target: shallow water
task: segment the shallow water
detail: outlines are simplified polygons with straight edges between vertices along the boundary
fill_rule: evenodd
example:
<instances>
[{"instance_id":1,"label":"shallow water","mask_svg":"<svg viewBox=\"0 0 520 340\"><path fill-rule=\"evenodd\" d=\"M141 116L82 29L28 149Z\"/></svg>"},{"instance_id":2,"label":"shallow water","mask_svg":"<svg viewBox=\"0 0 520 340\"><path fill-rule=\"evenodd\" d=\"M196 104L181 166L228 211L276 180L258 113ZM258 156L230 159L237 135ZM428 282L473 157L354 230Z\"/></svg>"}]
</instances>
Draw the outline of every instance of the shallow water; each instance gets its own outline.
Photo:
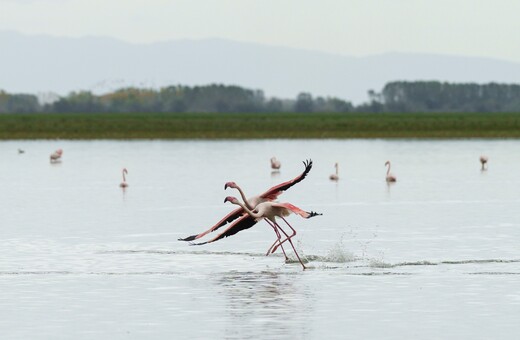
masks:
<instances>
[{"instance_id":1,"label":"shallow water","mask_svg":"<svg viewBox=\"0 0 520 340\"><path fill-rule=\"evenodd\" d=\"M314 339L375 338L468 339L517 338L520 333L520 249L520 141L417 141L349 140L304 141L271 140L261 141L0 141L0 172L0 327L3 339L16 338L47 339L217 338L236 339ZM203 246L191 246L176 239L204 231L234 207L223 202L225 196L238 194L232 190L223 191L224 182L234 180L251 196L300 173L307 158L314 160L314 166L307 178L280 196L281 200L324 215L305 220L293 215L288 220L298 231L295 244L309 269L304 271L294 257L287 264L279 252L266 258L265 254L275 235L265 222L229 238ZM398 182L388 186L384 180L386 159L390 159ZM62 163L49 164L49 154L57 148L64 148ZM272 173L268 162L273 155L282 160L281 172ZM122 167L127 167L129 187L124 191L119 186ZM327 180L338 161L340 180L337 184ZM480 171L479 154L489 155L488 171Z\"/></svg>"}]
</instances>

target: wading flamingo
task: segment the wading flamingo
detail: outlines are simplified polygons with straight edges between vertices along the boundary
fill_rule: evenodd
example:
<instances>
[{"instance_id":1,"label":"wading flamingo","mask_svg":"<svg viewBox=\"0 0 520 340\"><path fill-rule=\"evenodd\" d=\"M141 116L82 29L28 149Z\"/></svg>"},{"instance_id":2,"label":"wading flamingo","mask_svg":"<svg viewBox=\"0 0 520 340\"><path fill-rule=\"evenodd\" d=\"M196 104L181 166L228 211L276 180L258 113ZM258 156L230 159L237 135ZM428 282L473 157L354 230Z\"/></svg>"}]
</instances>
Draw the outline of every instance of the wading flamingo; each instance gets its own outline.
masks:
<instances>
[{"instance_id":1,"label":"wading flamingo","mask_svg":"<svg viewBox=\"0 0 520 340\"><path fill-rule=\"evenodd\" d=\"M122 174L123 180L120 184L121 189L122 188L124 188L128 187L128 183L126 181L125 173L126 175L128 172L126 168L123 168L122 170Z\"/></svg>"},{"instance_id":2,"label":"wading flamingo","mask_svg":"<svg viewBox=\"0 0 520 340\"><path fill-rule=\"evenodd\" d=\"M487 170L487 167L486 166L488 161L488 157L484 155L481 155L480 157L481 167L481 171L483 171Z\"/></svg>"},{"instance_id":3,"label":"wading flamingo","mask_svg":"<svg viewBox=\"0 0 520 340\"><path fill-rule=\"evenodd\" d=\"M25 151L24 150L19 148L18 151L19 154L23 154Z\"/></svg>"},{"instance_id":4,"label":"wading flamingo","mask_svg":"<svg viewBox=\"0 0 520 340\"><path fill-rule=\"evenodd\" d=\"M285 234L286 239L281 242L280 238L269 248L268 252L273 252L286 241L290 243L296 256L303 267L303 269L307 269L299 256L292 242L291 238L296 235L296 231L287 221L284 217L294 213L306 219L323 214L321 214L314 212L307 212L289 203L264 202L257 205L253 212L249 209L235 197L229 196L225 198L224 202L231 202L232 204L239 205L247 214L241 217L242 222L240 225L228 227L224 232L213 239L205 242L194 244L195 245L201 245L213 242L218 240L235 234L240 231L251 227L261 219L265 219L273 228L277 228ZM293 232L294 233L290 236L286 234L276 221L276 217L280 218L290 227ZM275 248L276 242L278 244Z\"/></svg>"},{"instance_id":5,"label":"wading flamingo","mask_svg":"<svg viewBox=\"0 0 520 340\"><path fill-rule=\"evenodd\" d=\"M331 178L329 179L333 181L337 181L339 180L338 167L338 163L336 162L334 166L335 166L335 174L331 174L329 178Z\"/></svg>"},{"instance_id":6,"label":"wading flamingo","mask_svg":"<svg viewBox=\"0 0 520 340\"><path fill-rule=\"evenodd\" d=\"M280 161L275 158L277 157L272 157L270 160L271 164L271 168L274 170L279 170L281 167L281 163Z\"/></svg>"},{"instance_id":7,"label":"wading flamingo","mask_svg":"<svg viewBox=\"0 0 520 340\"><path fill-rule=\"evenodd\" d=\"M311 159L303 162L305 169L300 175L289 181L287 181L272 187L262 194L246 199L244 194L240 187L234 182L229 182L225 183L225 190L229 187L237 189L249 208L253 209L260 203L267 201L272 201L277 199L279 195L304 179L310 171L313 164ZM200 238L208 234L233 221L243 215L244 211L242 207L239 207L228 214L213 226L204 232L184 238L179 238L178 241L192 241Z\"/></svg>"},{"instance_id":8,"label":"wading flamingo","mask_svg":"<svg viewBox=\"0 0 520 340\"><path fill-rule=\"evenodd\" d=\"M58 149L50 155L50 162L53 163L58 162L60 160L63 153L63 151L62 149Z\"/></svg>"},{"instance_id":9,"label":"wading flamingo","mask_svg":"<svg viewBox=\"0 0 520 340\"><path fill-rule=\"evenodd\" d=\"M389 166L388 167L386 175L386 181L389 182L396 182L396 177L392 174L390 172L391 165L390 161L386 161L385 164L385 166Z\"/></svg>"}]
</instances>

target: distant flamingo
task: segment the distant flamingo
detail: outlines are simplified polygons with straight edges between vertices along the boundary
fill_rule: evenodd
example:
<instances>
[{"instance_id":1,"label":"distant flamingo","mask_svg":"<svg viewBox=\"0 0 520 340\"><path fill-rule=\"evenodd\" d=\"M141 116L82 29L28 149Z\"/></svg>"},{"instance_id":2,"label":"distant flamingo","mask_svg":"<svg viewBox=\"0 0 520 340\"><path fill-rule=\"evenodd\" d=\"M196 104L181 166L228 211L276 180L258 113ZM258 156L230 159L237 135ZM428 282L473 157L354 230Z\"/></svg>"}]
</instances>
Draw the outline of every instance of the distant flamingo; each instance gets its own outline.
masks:
<instances>
[{"instance_id":1,"label":"distant flamingo","mask_svg":"<svg viewBox=\"0 0 520 340\"><path fill-rule=\"evenodd\" d=\"M279 195L304 179L310 171L312 167L312 160L308 160L303 162L305 169L300 175L289 181L287 181L272 187L262 194L246 199L243 190L234 182L229 182L225 183L225 190L229 187L237 189L245 202L249 209L254 209L259 204L266 201L272 201L277 199ZM178 241L192 241L200 238L210 233L235 220L244 214L244 209L241 207L232 211L213 226L204 232L184 238L179 238Z\"/></svg>"},{"instance_id":2,"label":"distant flamingo","mask_svg":"<svg viewBox=\"0 0 520 340\"><path fill-rule=\"evenodd\" d=\"M390 161L386 161L385 164L385 166L389 166L388 167L386 175L386 181L389 182L396 182L396 177L392 174L390 172L391 165Z\"/></svg>"},{"instance_id":3,"label":"distant flamingo","mask_svg":"<svg viewBox=\"0 0 520 340\"><path fill-rule=\"evenodd\" d=\"M335 170L336 168L335 174L331 174L329 178L331 178L329 179L333 181L337 181L339 180L338 167L338 163L335 163Z\"/></svg>"},{"instance_id":4,"label":"distant flamingo","mask_svg":"<svg viewBox=\"0 0 520 340\"><path fill-rule=\"evenodd\" d=\"M277 157L272 157L270 160L271 164L271 168L274 170L279 170L281 167L281 163L280 161L275 158Z\"/></svg>"},{"instance_id":5,"label":"distant flamingo","mask_svg":"<svg viewBox=\"0 0 520 340\"><path fill-rule=\"evenodd\" d=\"M289 203L285 203L265 202L258 204L256 208L252 211L244 204L239 202L237 198L230 196L225 198L224 202L231 202L232 204L239 205L247 214L241 218L244 222L240 225L228 227L224 232L213 239L206 242L194 244L199 245L210 243L229 236L236 234L238 231L249 228L255 224L261 219L265 219L273 228L277 228L284 233L286 239L281 241L280 236L275 243L269 248L268 253L273 252L286 241L290 243L296 256L303 267L303 269L307 269L299 256L295 248L291 239L296 235L296 230L288 223L284 217L294 213L299 215L302 217L307 219L321 214L314 212L307 212ZM290 236L286 234L276 221L276 217L280 218L290 227L293 232Z\"/></svg>"},{"instance_id":6,"label":"distant flamingo","mask_svg":"<svg viewBox=\"0 0 520 340\"><path fill-rule=\"evenodd\" d=\"M121 189L122 188L124 188L128 187L128 183L126 181L125 173L126 175L128 172L126 168L123 168L122 170L122 174L123 180L120 184Z\"/></svg>"},{"instance_id":7,"label":"distant flamingo","mask_svg":"<svg viewBox=\"0 0 520 340\"><path fill-rule=\"evenodd\" d=\"M21 154L25 153L26 152L22 149L18 148L18 153Z\"/></svg>"},{"instance_id":8,"label":"distant flamingo","mask_svg":"<svg viewBox=\"0 0 520 340\"><path fill-rule=\"evenodd\" d=\"M488 157L484 155L481 155L480 157L481 167L482 165L481 170L482 171L488 170L486 166L488 161Z\"/></svg>"},{"instance_id":9,"label":"distant flamingo","mask_svg":"<svg viewBox=\"0 0 520 340\"><path fill-rule=\"evenodd\" d=\"M63 153L63 150L61 149L57 149L55 152L50 155L50 162L53 163L58 162L60 160Z\"/></svg>"}]
</instances>

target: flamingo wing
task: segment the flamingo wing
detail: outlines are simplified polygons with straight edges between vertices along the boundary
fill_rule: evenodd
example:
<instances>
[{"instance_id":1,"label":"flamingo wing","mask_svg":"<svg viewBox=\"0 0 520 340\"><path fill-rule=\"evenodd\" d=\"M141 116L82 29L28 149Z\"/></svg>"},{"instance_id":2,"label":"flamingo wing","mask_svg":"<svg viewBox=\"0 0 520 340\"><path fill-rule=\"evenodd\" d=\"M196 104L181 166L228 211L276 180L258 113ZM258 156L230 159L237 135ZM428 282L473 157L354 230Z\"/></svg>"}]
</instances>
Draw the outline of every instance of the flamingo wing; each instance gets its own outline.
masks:
<instances>
[{"instance_id":1,"label":"flamingo wing","mask_svg":"<svg viewBox=\"0 0 520 340\"><path fill-rule=\"evenodd\" d=\"M266 200L270 200L271 201L277 199L282 192L287 190L294 185L298 183L304 179L310 171L313 165L312 160L307 160L302 163L304 163L305 169L300 175L289 181L287 181L272 187L262 194L261 193L260 197Z\"/></svg>"},{"instance_id":2,"label":"flamingo wing","mask_svg":"<svg viewBox=\"0 0 520 340\"><path fill-rule=\"evenodd\" d=\"M272 206L286 209L291 212L299 215L302 217L307 219L315 216L322 215L321 213L317 213L312 211L308 212L301 209L289 203L272 203Z\"/></svg>"},{"instance_id":3,"label":"flamingo wing","mask_svg":"<svg viewBox=\"0 0 520 340\"><path fill-rule=\"evenodd\" d=\"M241 216L244 212L243 208L240 207L232 211L224 217L218 222L213 226L207 230L199 234L188 236L190 237L182 238L177 239L180 241L192 241L196 239L198 239L206 235L235 220Z\"/></svg>"},{"instance_id":4,"label":"flamingo wing","mask_svg":"<svg viewBox=\"0 0 520 340\"><path fill-rule=\"evenodd\" d=\"M223 238L231 236L243 230L248 229L255 225L258 221L256 219L247 214L245 214L233 223L228 227L220 234L214 238L208 241L200 243L191 243L191 245L202 245L214 242Z\"/></svg>"}]
</instances>

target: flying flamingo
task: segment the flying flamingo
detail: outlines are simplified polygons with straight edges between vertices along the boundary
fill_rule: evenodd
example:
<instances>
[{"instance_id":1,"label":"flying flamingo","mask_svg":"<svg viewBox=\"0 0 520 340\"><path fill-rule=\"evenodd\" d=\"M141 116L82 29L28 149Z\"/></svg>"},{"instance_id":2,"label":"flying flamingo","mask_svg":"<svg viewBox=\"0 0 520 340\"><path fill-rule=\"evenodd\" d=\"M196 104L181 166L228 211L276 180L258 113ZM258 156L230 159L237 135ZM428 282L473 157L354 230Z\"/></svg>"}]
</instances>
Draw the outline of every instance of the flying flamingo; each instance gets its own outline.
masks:
<instances>
[{"instance_id":1,"label":"flying flamingo","mask_svg":"<svg viewBox=\"0 0 520 340\"><path fill-rule=\"evenodd\" d=\"M120 184L120 187L124 189L124 188L128 187L128 183L126 181L125 173L126 175L128 172L126 168L123 168L122 170L122 174L123 180Z\"/></svg>"},{"instance_id":2,"label":"flying flamingo","mask_svg":"<svg viewBox=\"0 0 520 340\"><path fill-rule=\"evenodd\" d=\"M388 167L386 175L386 181L389 182L396 182L396 178L392 173L391 175L390 170L391 166L390 161L386 161L385 164L385 166L389 166Z\"/></svg>"},{"instance_id":3,"label":"flying flamingo","mask_svg":"<svg viewBox=\"0 0 520 340\"><path fill-rule=\"evenodd\" d=\"M484 155L481 155L480 157L481 167L482 165L481 170L481 171L485 171L487 169L486 166L488 161L488 157Z\"/></svg>"},{"instance_id":4,"label":"flying flamingo","mask_svg":"<svg viewBox=\"0 0 520 340\"><path fill-rule=\"evenodd\" d=\"M279 170L281 166L281 162L280 161L275 158L277 157L272 157L270 160L271 164L271 168L274 170Z\"/></svg>"},{"instance_id":5,"label":"flying flamingo","mask_svg":"<svg viewBox=\"0 0 520 340\"><path fill-rule=\"evenodd\" d=\"M329 179L333 181L337 181L339 180L338 169L338 163L336 162L334 166L335 166L336 172L335 170L335 174L331 174L329 178L331 178Z\"/></svg>"},{"instance_id":6,"label":"flying flamingo","mask_svg":"<svg viewBox=\"0 0 520 340\"><path fill-rule=\"evenodd\" d=\"M205 242L194 244L195 245L201 245L214 242L220 239L233 235L242 230L250 228L260 220L265 219L273 228L277 228L285 234L286 239L281 242L280 238L269 248L268 252L274 252L277 247L282 245L283 242L288 241L291 245L296 256L303 267L303 269L307 269L299 256L292 242L291 238L296 235L296 231L287 221L284 217L294 213L306 219L323 214L321 214L314 212L307 212L289 203L278 203L269 201L258 204L253 212L244 204L239 202L237 198L230 196L225 198L224 202L231 202L232 204L239 205L247 214L243 215L240 220L241 223L235 223L226 229L224 232L213 239ZM286 234L276 221L276 217L280 218L290 227L293 232L294 233L290 236ZM278 246L275 246L278 242Z\"/></svg>"},{"instance_id":7,"label":"flying flamingo","mask_svg":"<svg viewBox=\"0 0 520 340\"><path fill-rule=\"evenodd\" d=\"M62 149L58 149L50 155L50 162L53 163L58 162L60 160L63 153L63 151Z\"/></svg>"},{"instance_id":8,"label":"flying flamingo","mask_svg":"<svg viewBox=\"0 0 520 340\"><path fill-rule=\"evenodd\" d=\"M246 199L242 189L234 182L229 182L225 183L225 189L229 188L236 188L240 193L246 204L250 209L254 209L258 204L267 201L273 201L277 199L279 195L304 179L310 171L312 167L312 160L308 160L303 162L305 169L300 175L289 181L287 181L272 187L262 194ZM178 241L192 241L200 238L210 233L235 220L245 213L244 212L243 208L239 207L228 214L213 226L204 232L184 238L179 238Z\"/></svg>"}]
</instances>

